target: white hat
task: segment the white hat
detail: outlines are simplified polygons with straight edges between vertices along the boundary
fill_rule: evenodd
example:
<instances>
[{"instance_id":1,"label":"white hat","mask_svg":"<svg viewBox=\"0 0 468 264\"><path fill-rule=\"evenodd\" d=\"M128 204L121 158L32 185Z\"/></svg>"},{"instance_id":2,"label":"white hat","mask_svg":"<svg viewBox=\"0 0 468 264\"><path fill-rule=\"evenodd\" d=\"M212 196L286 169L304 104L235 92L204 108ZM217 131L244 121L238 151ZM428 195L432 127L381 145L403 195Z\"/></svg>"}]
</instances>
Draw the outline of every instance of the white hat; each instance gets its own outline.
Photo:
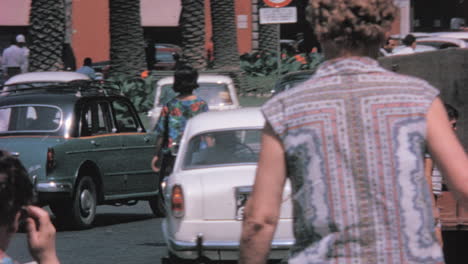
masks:
<instances>
[{"instance_id":1,"label":"white hat","mask_svg":"<svg viewBox=\"0 0 468 264\"><path fill-rule=\"evenodd\" d=\"M16 42L19 43L25 43L25 39L24 35L20 34L16 36Z\"/></svg>"}]
</instances>

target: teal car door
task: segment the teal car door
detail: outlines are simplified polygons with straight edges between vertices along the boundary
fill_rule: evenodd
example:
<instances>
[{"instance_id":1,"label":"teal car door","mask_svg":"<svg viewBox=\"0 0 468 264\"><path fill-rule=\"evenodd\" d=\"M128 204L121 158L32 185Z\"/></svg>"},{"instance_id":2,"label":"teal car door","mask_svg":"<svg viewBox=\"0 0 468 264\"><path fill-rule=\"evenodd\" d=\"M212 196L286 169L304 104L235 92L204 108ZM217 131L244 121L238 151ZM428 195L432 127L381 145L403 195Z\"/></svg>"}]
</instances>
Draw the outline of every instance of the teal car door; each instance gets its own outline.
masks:
<instances>
[{"instance_id":1,"label":"teal car door","mask_svg":"<svg viewBox=\"0 0 468 264\"><path fill-rule=\"evenodd\" d=\"M93 100L85 102L80 110L79 133L79 144L75 144L76 148L71 152L78 158L84 161L91 162L96 165L99 170L104 194L106 196L119 195L126 187L126 178L124 156L122 152L122 140L121 135L114 133L115 129L112 120L110 104L106 101L102 100Z\"/></svg>"},{"instance_id":2,"label":"teal car door","mask_svg":"<svg viewBox=\"0 0 468 264\"><path fill-rule=\"evenodd\" d=\"M117 134L121 135L122 143L122 152L125 165L125 176L127 179L126 192L131 193L136 193L155 192L158 187L158 180L157 175L151 169L151 162L152 158L155 153L156 136L150 133L146 133L144 128L134 108L131 103L121 99L117 99L112 102L112 106L114 110L115 118L117 125Z\"/></svg>"}]
</instances>

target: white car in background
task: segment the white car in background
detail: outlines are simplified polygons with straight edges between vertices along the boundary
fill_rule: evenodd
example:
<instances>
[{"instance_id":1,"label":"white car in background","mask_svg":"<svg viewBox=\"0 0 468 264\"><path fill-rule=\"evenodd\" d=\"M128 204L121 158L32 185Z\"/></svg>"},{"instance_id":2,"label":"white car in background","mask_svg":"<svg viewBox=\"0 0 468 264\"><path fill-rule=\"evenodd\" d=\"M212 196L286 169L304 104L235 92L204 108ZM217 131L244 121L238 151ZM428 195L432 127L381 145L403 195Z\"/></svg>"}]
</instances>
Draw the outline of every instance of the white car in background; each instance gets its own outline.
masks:
<instances>
[{"instance_id":1,"label":"white car in background","mask_svg":"<svg viewBox=\"0 0 468 264\"><path fill-rule=\"evenodd\" d=\"M265 121L259 109L249 107L235 110L223 111L212 111L200 114L190 119L186 127L172 174L165 179L162 184L166 210L166 217L163 221L162 227L165 241L169 251L169 263L180 263L186 260L204 259L217 260L234 260L238 258L238 253L244 205L252 189L256 170L261 141L261 132ZM279 223L272 244L271 259L280 259L287 257L288 251L294 242L292 227L292 208L290 183L289 179L285 187Z\"/></svg>"},{"instance_id":2,"label":"white car in background","mask_svg":"<svg viewBox=\"0 0 468 264\"><path fill-rule=\"evenodd\" d=\"M468 42L468 32L466 31L452 31L448 32L437 32L431 33L434 37L453 38L462 40L466 42Z\"/></svg>"},{"instance_id":3,"label":"white car in background","mask_svg":"<svg viewBox=\"0 0 468 264\"><path fill-rule=\"evenodd\" d=\"M66 83L74 81L86 81L91 79L88 76L80 73L75 72L59 71L48 71L44 72L31 72L19 74L12 77L7 80L4 84L2 92L4 92L16 89L37 87L41 87L61 83Z\"/></svg>"},{"instance_id":4,"label":"white car in background","mask_svg":"<svg viewBox=\"0 0 468 264\"><path fill-rule=\"evenodd\" d=\"M437 50L437 48L427 45L425 45L417 44L415 49L414 52L414 53L418 53L423 52L433 51ZM399 45L393 49L392 53L390 53L386 56L391 56L406 55L404 54L398 54L400 50L401 50L407 47L404 45Z\"/></svg>"},{"instance_id":5,"label":"white car in background","mask_svg":"<svg viewBox=\"0 0 468 264\"><path fill-rule=\"evenodd\" d=\"M466 48L468 47L468 43L461 39L454 38L450 37L444 37L436 36L434 37L428 37L420 38L416 40L417 44L422 45L429 46L433 47L437 49L456 48Z\"/></svg>"},{"instance_id":6,"label":"white car in background","mask_svg":"<svg viewBox=\"0 0 468 264\"><path fill-rule=\"evenodd\" d=\"M194 90L194 94L200 97L206 101L210 110L226 110L239 108L240 106L235 86L233 80L228 76L213 74L199 74L198 81L199 87ZM177 95L172 89L174 81L173 76L161 78L156 84L154 106L148 113L149 121L149 130L153 129L158 119L163 106Z\"/></svg>"}]
</instances>

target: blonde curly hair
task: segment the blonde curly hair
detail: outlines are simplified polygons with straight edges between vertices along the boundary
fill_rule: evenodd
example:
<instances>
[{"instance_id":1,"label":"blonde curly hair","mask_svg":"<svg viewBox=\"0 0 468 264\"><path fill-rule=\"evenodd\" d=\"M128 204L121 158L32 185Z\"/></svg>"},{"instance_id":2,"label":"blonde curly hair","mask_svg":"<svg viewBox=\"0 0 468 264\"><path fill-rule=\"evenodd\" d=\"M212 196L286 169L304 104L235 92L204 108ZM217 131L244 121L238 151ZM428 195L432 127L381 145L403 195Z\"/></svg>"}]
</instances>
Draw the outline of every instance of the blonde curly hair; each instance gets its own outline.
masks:
<instances>
[{"instance_id":1,"label":"blonde curly hair","mask_svg":"<svg viewBox=\"0 0 468 264\"><path fill-rule=\"evenodd\" d=\"M335 45L350 49L368 44L380 44L384 42L385 38L385 33L390 29L391 25L395 18L397 10L392 0L310 0L310 6L308 12L308 19L312 24L318 37L322 41L332 41Z\"/></svg>"}]
</instances>

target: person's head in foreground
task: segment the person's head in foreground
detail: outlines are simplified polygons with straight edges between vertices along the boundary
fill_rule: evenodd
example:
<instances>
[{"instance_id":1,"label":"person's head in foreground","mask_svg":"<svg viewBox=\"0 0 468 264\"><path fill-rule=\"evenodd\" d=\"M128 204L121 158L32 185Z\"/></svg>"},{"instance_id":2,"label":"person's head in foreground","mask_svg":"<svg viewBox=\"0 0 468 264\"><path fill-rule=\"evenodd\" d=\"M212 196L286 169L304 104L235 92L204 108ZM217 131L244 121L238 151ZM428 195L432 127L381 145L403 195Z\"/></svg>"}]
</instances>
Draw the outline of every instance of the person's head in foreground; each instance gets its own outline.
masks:
<instances>
[{"instance_id":1,"label":"person's head in foreground","mask_svg":"<svg viewBox=\"0 0 468 264\"><path fill-rule=\"evenodd\" d=\"M380 47L385 43L386 37L386 33L389 31L396 14L396 9L392 0L311 0L308 10L308 19L312 24L324 50L325 55L328 59L338 57L353 55L367 56L376 58Z\"/></svg>"},{"instance_id":2,"label":"person's head in foreground","mask_svg":"<svg viewBox=\"0 0 468 264\"><path fill-rule=\"evenodd\" d=\"M39 264L48 263L46 264L59 263L55 251L55 229L51 223L48 213L40 208L30 205L33 199L33 186L26 170L18 159L12 156L6 151L0 150L0 263L10 263L11 259L5 253L12 237L18 230L20 224L24 222L26 226L28 237L28 244L31 255Z\"/></svg>"},{"instance_id":3,"label":"person's head in foreground","mask_svg":"<svg viewBox=\"0 0 468 264\"><path fill-rule=\"evenodd\" d=\"M17 231L22 208L31 203L33 196L33 187L26 170L22 165L19 160L10 155L6 152L0 150L0 225L2 230L2 234L12 234Z\"/></svg>"}]
</instances>

